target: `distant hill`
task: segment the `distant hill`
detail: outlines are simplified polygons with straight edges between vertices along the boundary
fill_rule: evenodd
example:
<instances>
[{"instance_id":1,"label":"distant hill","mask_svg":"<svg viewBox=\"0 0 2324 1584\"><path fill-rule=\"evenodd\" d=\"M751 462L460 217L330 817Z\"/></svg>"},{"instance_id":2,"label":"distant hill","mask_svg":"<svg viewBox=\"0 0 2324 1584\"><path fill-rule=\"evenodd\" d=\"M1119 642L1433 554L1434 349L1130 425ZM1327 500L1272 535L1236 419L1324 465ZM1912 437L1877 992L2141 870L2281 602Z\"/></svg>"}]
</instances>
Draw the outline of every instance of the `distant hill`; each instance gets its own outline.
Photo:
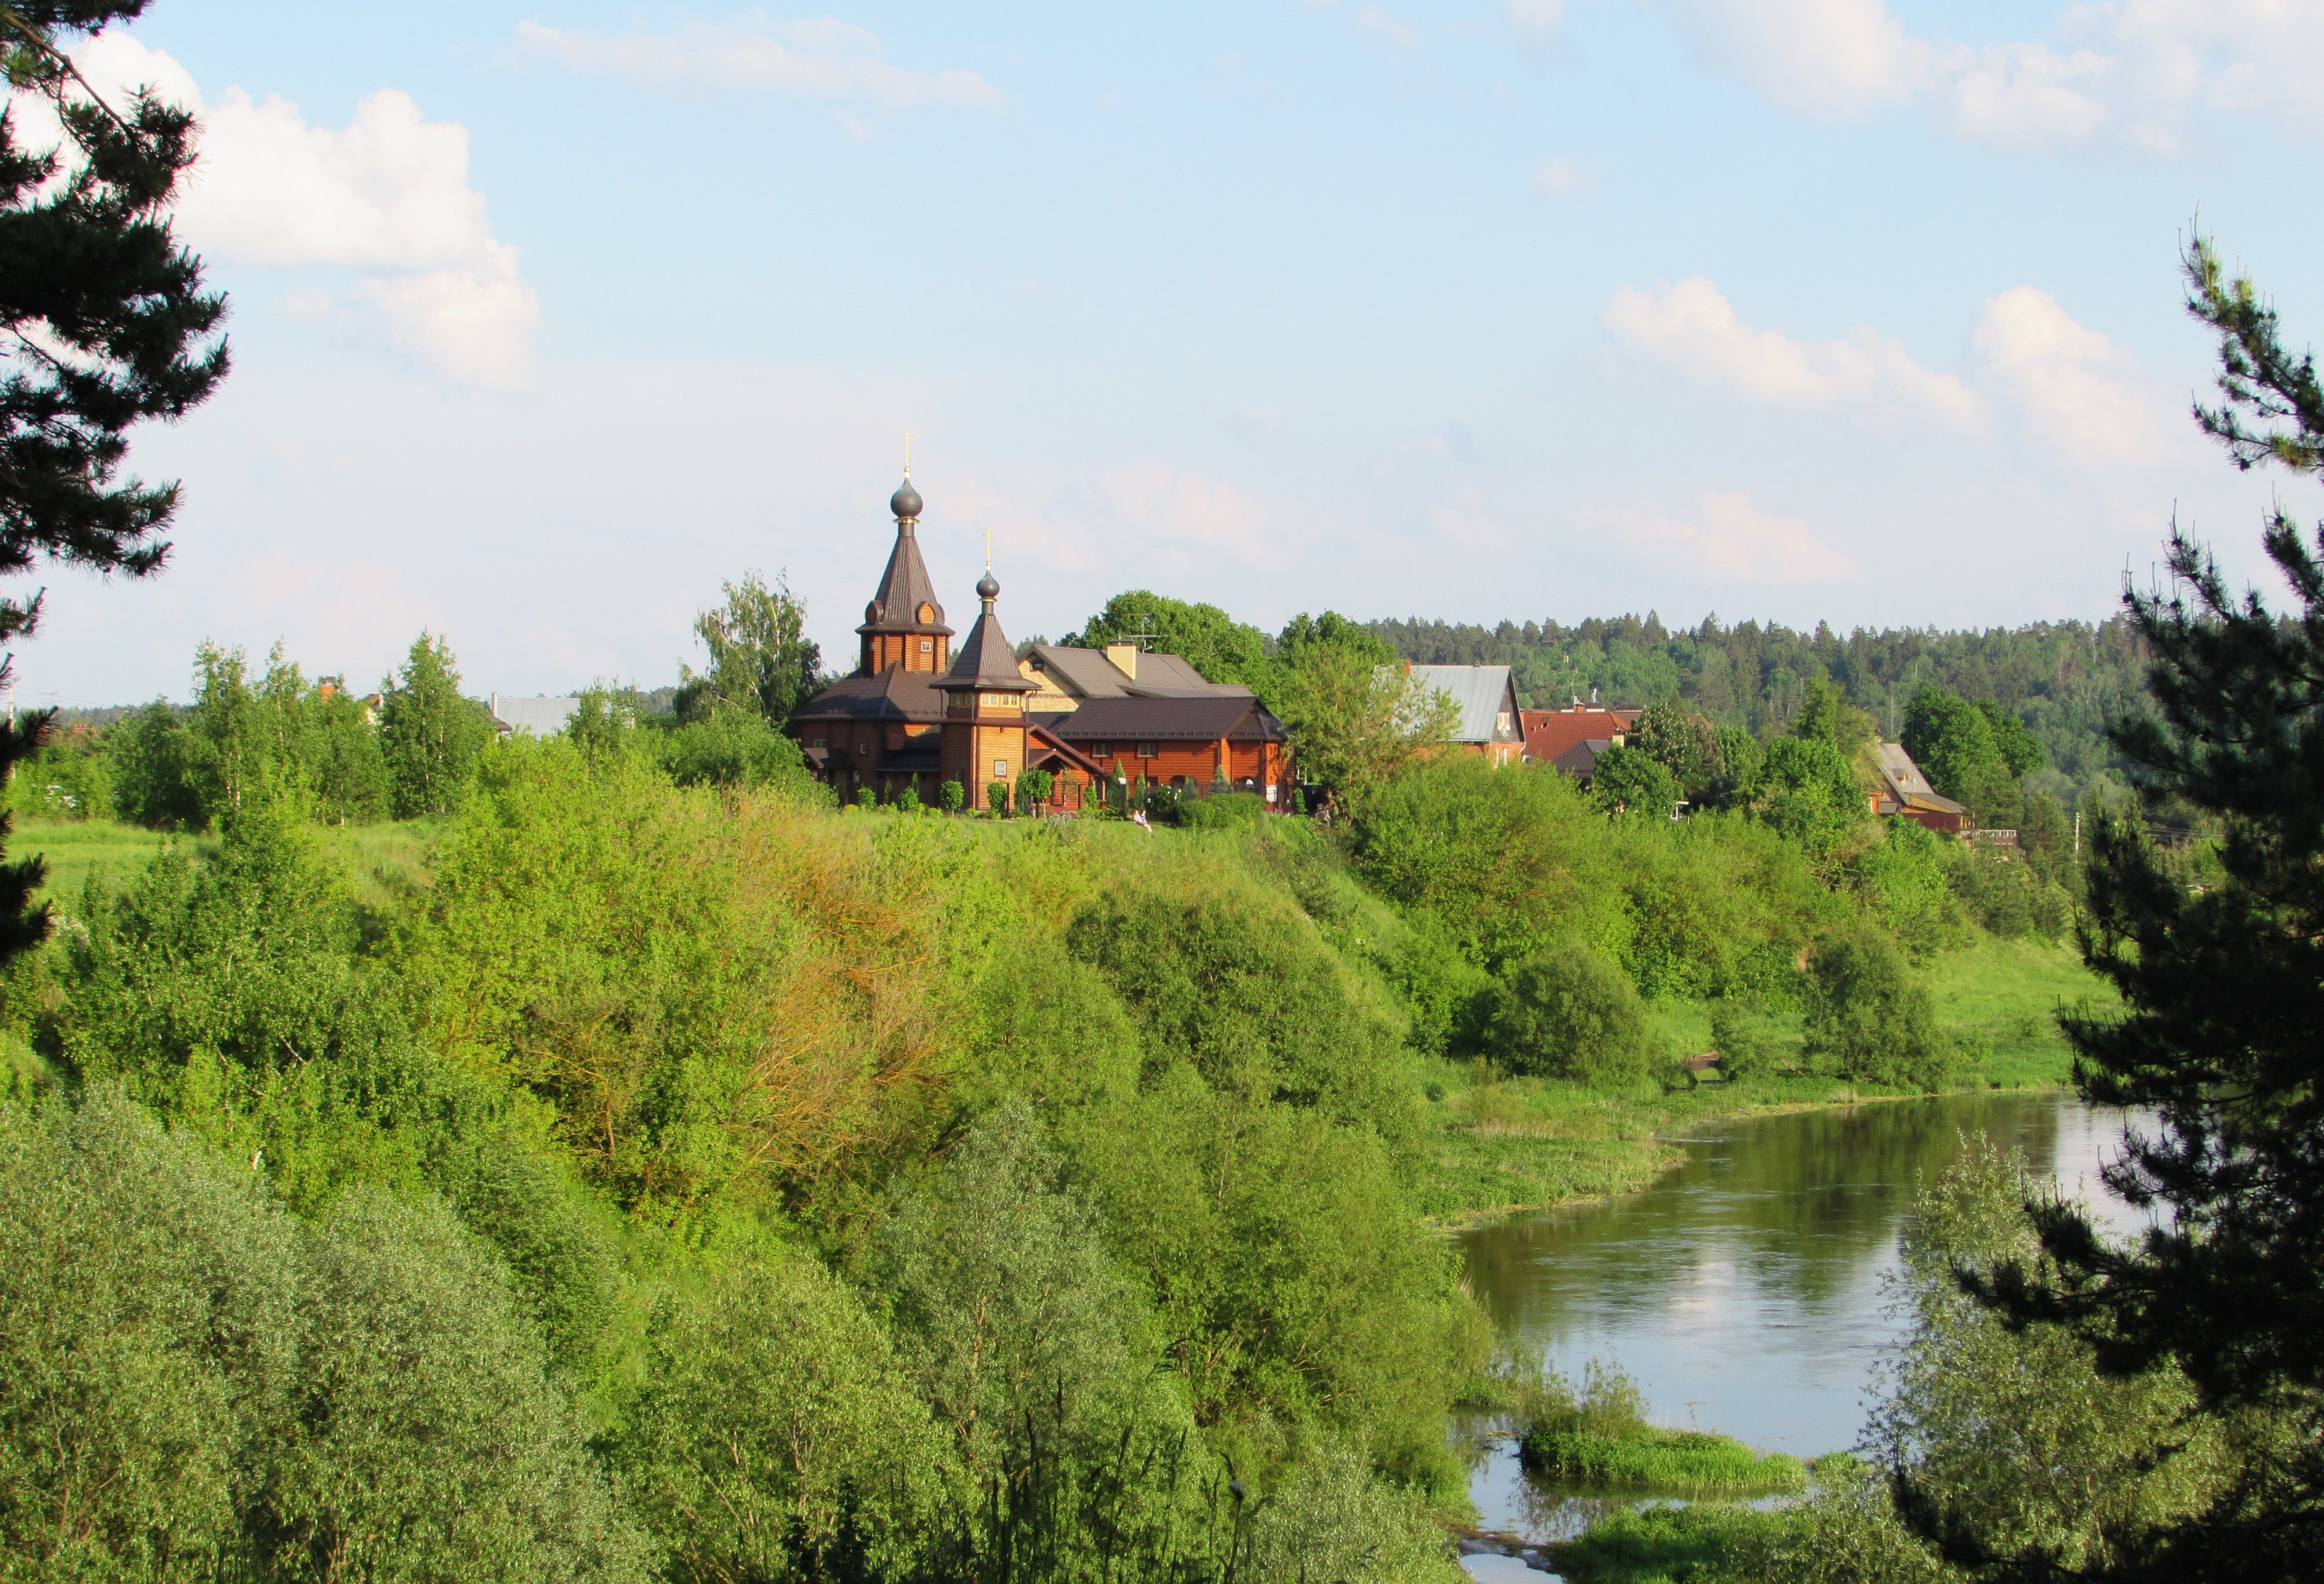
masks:
<instances>
[{"instance_id":1,"label":"distant hill","mask_svg":"<svg viewBox=\"0 0 2324 1584\"><path fill-rule=\"evenodd\" d=\"M2044 745L2052 769L2080 788L2116 763L2103 733L2108 722L2150 710L2144 688L2145 654L2125 621L2047 622L1978 632L1912 629L1836 633L1827 622L1808 632L1748 622L1722 628L1712 616L1694 630L1668 630L1652 612L1578 624L1503 622L1494 628L1414 619L1369 622L1370 630L1406 658L1424 664L1509 664L1526 707L1555 707L1598 692L1605 704L1640 705L1675 698L1721 723L1778 732L1789 722L1812 679L1829 678L1874 717L1885 736L1895 737L1913 692L1933 685L2015 714Z\"/></svg>"}]
</instances>

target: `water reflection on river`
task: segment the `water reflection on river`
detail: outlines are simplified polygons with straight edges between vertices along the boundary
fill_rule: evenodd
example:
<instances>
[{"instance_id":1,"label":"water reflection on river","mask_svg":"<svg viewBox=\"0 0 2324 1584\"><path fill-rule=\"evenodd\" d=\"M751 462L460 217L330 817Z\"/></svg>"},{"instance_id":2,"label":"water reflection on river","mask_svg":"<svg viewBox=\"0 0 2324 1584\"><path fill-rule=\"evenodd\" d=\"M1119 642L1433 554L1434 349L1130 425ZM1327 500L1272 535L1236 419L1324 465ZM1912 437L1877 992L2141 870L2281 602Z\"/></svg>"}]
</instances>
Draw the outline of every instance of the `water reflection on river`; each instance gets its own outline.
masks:
<instances>
[{"instance_id":1,"label":"water reflection on river","mask_svg":"<svg viewBox=\"0 0 2324 1584\"><path fill-rule=\"evenodd\" d=\"M1896 1334L1882 1281L1895 1266L1898 1228L1919 1187L1957 1154L1963 1132L1981 1130L2068 1189L2098 1196L2098 1166L2119 1148L2120 1114L2093 1111L2065 1093L1969 1095L1770 1118L1721 1127L1685 1144L1687 1160L1648 1191L1611 1202L1525 1217L1465 1233L1462 1242L1471 1284L1506 1336L1543 1351L1571 1376L1590 1358L1611 1356L1641 1384L1651 1414L1665 1423L1721 1431L1763 1449L1809 1457L1855 1444L1881 1350ZM1563 1507L1529 1499L1506 1450L1481 1467L1472 1492L1489 1525L1537 1531Z\"/></svg>"}]
</instances>

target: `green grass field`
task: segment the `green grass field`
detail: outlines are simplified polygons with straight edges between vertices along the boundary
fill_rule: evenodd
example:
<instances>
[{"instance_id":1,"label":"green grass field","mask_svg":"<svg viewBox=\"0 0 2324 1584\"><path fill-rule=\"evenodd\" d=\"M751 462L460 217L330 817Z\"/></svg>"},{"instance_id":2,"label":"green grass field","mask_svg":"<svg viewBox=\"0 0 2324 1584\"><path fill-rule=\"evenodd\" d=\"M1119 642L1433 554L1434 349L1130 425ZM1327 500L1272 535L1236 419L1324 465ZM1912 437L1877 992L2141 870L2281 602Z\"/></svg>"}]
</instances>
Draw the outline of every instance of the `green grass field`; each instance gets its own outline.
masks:
<instances>
[{"instance_id":1,"label":"green grass field","mask_svg":"<svg viewBox=\"0 0 2324 1584\"><path fill-rule=\"evenodd\" d=\"M1753 1112L1843 1104L1898 1092L1803 1073L1767 1074L1731 1085L1713 1081L1688 1090L1649 1078L1621 1091L1594 1090L1552 1080L1499 1078L1482 1062L1423 1062L1429 1166L1416 1188L1425 1211L1441 1221L1455 1223L1578 1199L1643 1189L1680 1156L1662 1137L1682 1135L1704 1121ZM1969 1059L1959 1079L1963 1087L2051 1087L2069 1081L2071 1055L2054 1018L2061 1004L2111 1004L2112 990L2085 969L2071 946L1981 937L1974 947L1940 958L1927 969L1941 1027L1962 1045ZM1711 1048L1708 1010L1700 1001L1665 999L1651 1005L1650 1017L1665 1055L1675 1058Z\"/></svg>"},{"instance_id":2,"label":"green grass field","mask_svg":"<svg viewBox=\"0 0 2324 1584\"><path fill-rule=\"evenodd\" d=\"M2111 1006L2116 1001L2112 989L2083 966L2074 947L2030 940L2005 941L1981 935L1972 948L1939 957L1929 971L1941 1024L1978 1060L1985 1081L1999 1088L2059 1085L2070 1078L2071 1054L2054 1016L2062 1005Z\"/></svg>"},{"instance_id":3,"label":"green grass field","mask_svg":"<svg viewBox=\"0 0 2324 1584\"><path fill-rule=\"evenodd\" d=\"M117 877L140 870L173 840L193 840L198 844L200 838L180 838L112 821L66 821L20 819L7 851L11 858L36 854L45 857L49 870L41 894L65 908L72 907L91 871L101 870Z\"/></svg>"},{"instance_id":4,"label":"green grass field","mask_svg":"<svg viewBox=\"0 0 2324 1584\"><path fill-rule=\"evenodd\" d=\"M10 857L39 853L48 861L48 876L41 894L69 910L91 872L102 870L119 879L137 871L173 842L189 843L198 853L214 845L214 836L173 836L117 822L21 819L9 846ZM429 854L445 825L443 820L414 820L364 826L318 826L318 842L342 865L361 898L379 904L393 894L427 884Z\"/></svg>"}]
</instances>

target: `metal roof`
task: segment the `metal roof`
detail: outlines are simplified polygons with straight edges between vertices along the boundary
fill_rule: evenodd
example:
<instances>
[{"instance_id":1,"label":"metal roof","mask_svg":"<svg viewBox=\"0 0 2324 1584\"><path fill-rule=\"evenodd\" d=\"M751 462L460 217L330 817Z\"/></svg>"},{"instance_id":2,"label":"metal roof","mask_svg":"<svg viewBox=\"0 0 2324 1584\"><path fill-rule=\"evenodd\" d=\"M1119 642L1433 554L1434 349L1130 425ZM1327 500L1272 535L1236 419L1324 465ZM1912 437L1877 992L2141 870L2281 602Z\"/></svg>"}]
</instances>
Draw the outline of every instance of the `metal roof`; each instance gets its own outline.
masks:
<instances>
[{"instance_id":1,"label":"metal roof","mask_svg":"<svg viewBox=\"0 0 2324 1584\"><path fill-rule=\"evenodd\" d=\"M520 697L491 694L488 709L502 728L515 735L533 735L545 738L561 734L578 708L578 696L543 696Z\"/></svg>"},{"instance_id":2,"label":"metal roof","mask_svg":"<svg viewBox=\"0 0 2324 1584\"><path fill-rule=\"evenodd\" d=\"M1415 665L1409 666L1409 674L1422 683L1451 696L1460 711L1460 723L1452 741L1472 743L1520 741L1511 667L1502 666ZM1504 712L1508 715L1508 729L1503 731L1498 719Z\"/></svg>"},{"instance_id":3,"label":"metal roof","mask_svg":"<svg viewBox=\"0 0 2324 1584\"><path fill-rule=\"evenodd\" d=\"M1074 712L1033 716L1044 730L1061 739L1075 742L1151 740L1237 741L1284 741L1283 724L1248 694L1180 697L1122 697L1087 700Z\"/></svg>"},{"instance_id":4,"label":"metal roof","mask_svg":"<svg viewBox=\"0 0 2324 1584\"><path fill-rule=\"evenodd\" d=\"M1252 696L1249 688L1240 685L1210 683L1183 657L1164 653L1140 653L1137 658L1138 675L1134 677L1122 671L1102 649L1061 645L1034 645L1030 658L1035 669L1057 679L1064 690L1083 698L1133 696Z\"/></svg>"},{"instance_id":5,"label":"metal roof","mask_svg":"<svg viewBox=\"0 0 2324 1584\"><path fill-rule=\"evenodd\" d=\"M1882 741L1876 745L1876 760L1888 794L1901 806L1953 814L1967 813L1965 805L1939 795L1901 743Z\"/></svg>"}]
</instances>

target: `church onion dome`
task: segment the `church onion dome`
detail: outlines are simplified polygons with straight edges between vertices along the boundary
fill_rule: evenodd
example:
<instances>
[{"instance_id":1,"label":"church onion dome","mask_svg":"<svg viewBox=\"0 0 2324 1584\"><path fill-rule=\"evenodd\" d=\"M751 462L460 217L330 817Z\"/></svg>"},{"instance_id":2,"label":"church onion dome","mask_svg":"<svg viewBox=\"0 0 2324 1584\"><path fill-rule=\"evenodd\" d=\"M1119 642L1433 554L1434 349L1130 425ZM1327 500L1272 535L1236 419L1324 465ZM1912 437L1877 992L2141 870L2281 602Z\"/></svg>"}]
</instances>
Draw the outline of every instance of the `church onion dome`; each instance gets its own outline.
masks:
<instances>
[{"instance_id":1,"label":"church onion dome","mask_svg":"<svg viewBox=\"0 0 2324 1584\"><path fill-rule=\"evenodd\" d=\"M1014 648L1002 630L993 606L1001 590L989 567L975 588L982 604L982 612L955 654L950 671L933 686L946 692L1033 692L1039 686L1025 678L1017 667Z\"/></svg>"},{"instance_id":2,"label":"church onion dome","mask_svg":"<svg viewBox=\"0 0 2324 1584\"><path fill-rule=\"evenodd\" d=\"M922 499L908 475L890 502L896 517L896 541L873 599L866 604L863 624L857 629L859 633L901 633L950 636L953 631L947 624L917 543L917 519L923 508Z\"/></svg>"}]
</instances>

